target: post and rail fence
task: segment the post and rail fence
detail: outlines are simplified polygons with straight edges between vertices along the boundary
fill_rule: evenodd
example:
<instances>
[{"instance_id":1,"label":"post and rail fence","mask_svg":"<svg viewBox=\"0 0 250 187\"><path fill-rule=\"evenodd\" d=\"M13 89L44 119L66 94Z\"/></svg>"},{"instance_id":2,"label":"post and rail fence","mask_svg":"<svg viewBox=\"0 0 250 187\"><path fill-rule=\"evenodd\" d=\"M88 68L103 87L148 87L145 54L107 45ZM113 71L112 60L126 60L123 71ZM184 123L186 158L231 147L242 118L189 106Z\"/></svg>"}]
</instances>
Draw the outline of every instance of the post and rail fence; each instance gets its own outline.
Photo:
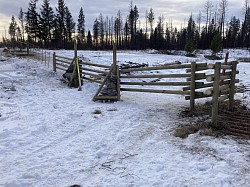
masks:
<instances>
[{"instance_id":1,"label":"post and rail fence","mask_svg":"<svg viewBox=\"0 0 250 187\"><path fill-rule=\"evenodd\" d=\"M124 69L119 67L116 62L116 49L114 46L113 55L113 62L111 66L89 62L82 60L78 60L78 57L70 58L58 56L54 53L53 58L53 70L59 69L65 71L70 64L77 60L79 62L76 69L79 69L80 75L79 79L98 83L100 86L93 99L94 101L99 100L120 100L120 92L144 92L153 93L176 94L185 96L185 99L190 101L190 111L195 110L195 100L203 98L212 98L212 104L211 121L214 126L217 126L218 120L219 103L222 101L228 100L229 110L233 110L234 102L234 95L236 91L236 86L234 85L240 81L235 77L239 72L237 68L238 61L228 62L227 57L224 63L218 62L214 64L201 63L193 62L189 64L175 64L151 67L131 68ZM111 95L101 94L109 78L112 77L112 81L116 80L116 95ZM160 72L167 70L182 70L186 73L170 73ZM164 89L165 86L181 88L182 89ZM173 79L176 81L167 81L167 79ZM152 81L145 81L146 78ZM159 89L152 88L156 86ZM143 88L145 87L151 87L149 88Z\"/></svg>"}]
</instances>

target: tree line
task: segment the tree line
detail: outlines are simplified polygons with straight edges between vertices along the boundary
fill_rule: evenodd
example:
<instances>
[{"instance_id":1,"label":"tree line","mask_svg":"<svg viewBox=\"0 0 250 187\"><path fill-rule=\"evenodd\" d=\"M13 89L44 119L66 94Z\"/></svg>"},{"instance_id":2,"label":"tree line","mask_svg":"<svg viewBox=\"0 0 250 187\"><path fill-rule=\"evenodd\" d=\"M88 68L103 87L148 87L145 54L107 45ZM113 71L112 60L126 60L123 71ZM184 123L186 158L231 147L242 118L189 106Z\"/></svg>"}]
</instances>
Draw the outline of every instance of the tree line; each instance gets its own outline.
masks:
<instances>
[{"instance_id":1,"label":"tree line","mask_svg":"<svg viewBox=\"0 0 250 187\"><path fill-rule=\"evenodd\" d=\"M129 6L129 10L125 20L123 20L120 9L116 15L111 17L104 17L101 12L94 22L92 30L86 30L85 21L85 15L82 7L80 8L78 18L76 22L74 21L71 13L68 7L63 0L59 0L55 11L50 4L50 0L44 0L40 8L37 7L38 0L30 0L27 11L24 13L21 7L17 20L13 15L8 30L11 42L20 41L26 41L46 48L69 49L73 49L73 41L76 36L79 49L85 49L98 50L111 49L114 42L116 43L118 49L134 49L139 50L146 49L169 50L185 50L190 53L196 49L210 49L218 50L222 48L249 48L250 44L250 5L249 0L244 0L244 4L243 11L244 17L242 21L234 15L227 23L226 17L228 6L228 0L221 0L219 4L214 6L211 0L206 0L203 9L199 13L196 19L191 14L186 25L183 26L179 29L173 27L172 20L166 22L162 14L157 19L151 7L141 19L138 7L131 2ZM3 37L3 41L7 43L8 39ZM145 26L141 27L142 20Z\"/></svg>"}]
</instances>

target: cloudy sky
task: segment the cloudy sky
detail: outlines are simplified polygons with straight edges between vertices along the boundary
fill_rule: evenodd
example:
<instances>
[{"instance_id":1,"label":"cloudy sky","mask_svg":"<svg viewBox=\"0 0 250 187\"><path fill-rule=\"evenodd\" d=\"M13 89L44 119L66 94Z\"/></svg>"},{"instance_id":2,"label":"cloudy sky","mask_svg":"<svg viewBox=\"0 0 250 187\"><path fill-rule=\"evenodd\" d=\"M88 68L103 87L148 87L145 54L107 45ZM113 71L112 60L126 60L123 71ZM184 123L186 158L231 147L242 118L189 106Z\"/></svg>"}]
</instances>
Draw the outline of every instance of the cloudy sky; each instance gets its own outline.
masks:
<instances>
[{"instance_id":1,"label":"cloudy sky","mask_svg":"<svg viewBox=\"0 0 250 187\"><path fill-rule=\"evenodd\" d=\"M185 22L189 17L191 13L193 14L195 21L198 14L198 12L204 10L205 0L133 0L133 4L138 7L140 17L142 25L145 20L145 12L152 7L155 14L156 21L160 14L164 16L165 21L172 19L173 24L179 26L184 25ZM130 2L130 0L70 0L65 0L65 4L69 7L76 23L80 8L82 6L86 17L86 29L92 30L92 26L95 19L102 13L104 17L109 16L109 17L117 15L118 10L120 10L124 20L128 14ZM0 38L4 32L4 30L8 30L9 25L12 14L17 18L21 7L25 12L29 2L29 0L0 0ZM228 0L228 8L227 17L228 21L234 14L238 18L242 19L243 15L243 5L245 0ZM57 0L50 0L50 3L54 10L57 5ZM222 1L220 0L211 0L215 8ZM38 3L41 4L44 0L38 0ZM38 6L40 10L40 5L38 5Z\"/></svg>"}]
</instances>

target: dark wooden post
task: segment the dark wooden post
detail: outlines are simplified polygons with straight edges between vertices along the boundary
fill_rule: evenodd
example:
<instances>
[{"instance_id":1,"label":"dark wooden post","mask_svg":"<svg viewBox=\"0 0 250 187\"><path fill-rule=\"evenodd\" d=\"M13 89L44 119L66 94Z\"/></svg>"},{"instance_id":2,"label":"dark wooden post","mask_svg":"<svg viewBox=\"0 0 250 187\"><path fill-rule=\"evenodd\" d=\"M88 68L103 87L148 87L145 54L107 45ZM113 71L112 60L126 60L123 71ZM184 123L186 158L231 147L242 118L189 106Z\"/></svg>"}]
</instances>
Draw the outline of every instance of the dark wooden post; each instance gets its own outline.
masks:
<instances>
[{"instance_id":1,"label":"dark wooden post","mask_svg":"<svg viewBox=\"0 0 250 187\"><path fill-rule=\"evenodd\" d=\"M118 64L116 68L117 72L117 100L120 101L120 72Z\"/></svg>"},{"instance_id":2,"label":"dark wooden post","mask_svg":"<svg viewBox=\"0 0 250 187\"><path fill-rule=\"evenodd\" d=\"M53 56L53 71L56 72L56 55L54 51Z\"/></svg>"},{"instance_id":3,"label":"dark wooden post","mask_svg":"<svg viewBox=\"0 0 250 187\"><path fill-rule=\"evenodd\" d=\"M229 95L229 110L233 111L231 110L233 110L234 102L235 86L236 73L237 67L237 63L239 62L232 62L231 78L230 84Z\"/></svg>"},{"instance_id":4,"label":"dark wooden post","mask_svg":"<svg viewBox=\"0 0 250 187\"><path fill-rule=\"evenodd\" d=\"M79 86L78 87L78 91L81 91L82 90L81 83L81 76L79 66L78 57L76 57L75 60L77 72L78 78L78 82Z\"/></svg>"},{"instance_id":5,"label":"dark wooden post","mask_svg":"<svg viewBox=\"0 0 250 187\"><path fill-rule=\"evenodd\" d=\"M29 51L30 51L29 47L29 43L28 40L26 44L27 46L27 55L29 55Z\"/></svg>"},{"instance_id":6,"label":"dark wooden post","mask_svg":"<svg viewBox=\"0 0 250 187\"><path fill-rule=\"evenodd\" d=\"M76 60L77 56L77 39L75 39L74 42L74 57Z\"/></svg>"},{"instance_id":7,"label":"dark wooden post","mask_svg":"<svg viewBox=\"0 0 250 187\"><path fill-rule=\"evenodd\" d=\"M218 99L220 94L219 90L220 82L220 77L221 63L219 62L218 61L215 65L214 70L214 74L213 91L213 95L212 104L213 102L212 109L212 126L215 127L217 126L218 118L219 104Z\"/></svg>"},{"instance_id":8,"label":"dark wooden post","mask_svg":"<svg viewBox=\"0 0 250 187\"><path fill-rule=\"evenodd\" d=\"M196 62L191 62L191 76L190 89L191 87L190 92L190 111L194 111L195 107L195 76L196 66Z\"/></svg>"},{"instance_id":9,"label":"dark wooden post","mask_svg":"<svg viewBox=\"0 0 250 187\"><path fill-rule=\"evenodd\" d=\"M116 45L114 42L113 47L113 62L114 72L116 73L117 57L116 52Z\"/></svg>"}]
</instances>

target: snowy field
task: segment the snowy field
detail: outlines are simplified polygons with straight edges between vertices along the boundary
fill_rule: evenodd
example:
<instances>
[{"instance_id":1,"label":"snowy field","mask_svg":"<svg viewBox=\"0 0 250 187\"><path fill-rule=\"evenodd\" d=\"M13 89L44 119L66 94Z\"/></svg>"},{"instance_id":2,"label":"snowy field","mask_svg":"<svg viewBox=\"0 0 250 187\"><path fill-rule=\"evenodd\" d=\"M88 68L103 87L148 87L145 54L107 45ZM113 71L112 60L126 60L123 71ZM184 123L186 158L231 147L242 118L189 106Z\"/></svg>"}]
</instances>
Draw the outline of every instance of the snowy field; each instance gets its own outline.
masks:
<instances>
[{"instance_id":1,"label":"snowy field","mask_svg":"<svg viewBox=\"0 0 250 187\"><path fill-rule=\"evenodd\" d=\"M233 186L250 187L250 140L238 140L229 136L218 138L203 136L198 133L191 135L185 139L176 138L173 134L175 128L184 123L192 122L192 118L182 118L178 115L184 108L189 106L189 102L182 96L158 94L147 94L122 92L121 101L113 103L107 103L93 102L92 99L98 88L97 84L84 82L82 91L70 88L60 82L62 72L53 73L51 63L49 68L43 63L35 59L0 56L0 187L67 187L76 184L86 187L180 187L188 186L217 187L228 187ZM150 53L150 51L124 51L117 54L118 63L130 62L146 63L152 65L171 63L178 61L184 63L193 61L208 62L201 53L197 58L191 58ZM112 52L79 51L78 55L92 62L107 64L112 64ZM241 62L238 66L240 83L250 87L250 63ZM241 50L230 50L230 60L234 60L240 57L249 57L249 52ZM243 95L238 93L237 98L244 99L246 106L250 103L249 91ZM59 55L73 57L73 51L55 51ZM100 110L102 114L94 114L96 110Z\"/></svg>"}]
</instances>

